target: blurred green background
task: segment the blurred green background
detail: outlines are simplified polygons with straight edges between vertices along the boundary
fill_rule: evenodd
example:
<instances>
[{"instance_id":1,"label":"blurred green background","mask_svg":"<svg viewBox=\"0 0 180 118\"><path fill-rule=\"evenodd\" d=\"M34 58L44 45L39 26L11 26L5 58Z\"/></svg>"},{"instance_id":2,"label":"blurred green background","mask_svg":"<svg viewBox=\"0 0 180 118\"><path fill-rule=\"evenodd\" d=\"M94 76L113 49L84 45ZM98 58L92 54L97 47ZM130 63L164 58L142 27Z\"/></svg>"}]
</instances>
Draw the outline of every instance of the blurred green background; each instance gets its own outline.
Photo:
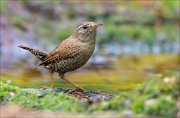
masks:
<instances>
[{"instance_id":1,"label":"blurred green background","mask_svg":"<svg viewBox=\"0 0 180 118\"><path fill-rule=\"evenodd\" d=\"M122 115L158 116L168 118L175 118L179 109L177 104L180 104L180 73L180 37L179 33L180 31L180 4L179 0L122 0L116 1L94 0L90 1L72 0L63 1L55 0L0 0L0 69L1 83L0 101L2 102L0 105L9 101L30 108L45 110L56 110L62 113L71 113L75 114L84 113L98 113L112 116L115 115L119 116ZM112 100L91 104L87 102L79 100L63 94L48 93L45 97L41 98L33 93L28 94L20 88L13 86L40 88L44 86L50 87L50 76L48 71L42 67L38 67L39 61L29 52L18 48L18 45L26 45L30 47L49 52L55 48L60 42L68 37L72 33L76 26L85 21L93 21L99 23L103 23L102 27L97 30L97 42L96 49L92 57L85 66L73 72L66 73L65 77L70 80L81 86L87 90L100 91L113 94ZM55 87L68 88L72 86L62 80L56 74ZM10 106L7 111L3 109L8 116L15 108Z\"/></svg>"},{"instance_id":2,"label":"blurred green background","mask_svg":"<svg viewBox=\"0 0 180 118\"><path fill-rule=\"evenodd\" d=\"M42 0L37 1L33 0L19 0L15 1L11 0L1 0L0 13L1 36L0 47L1 65L0 63L1 77L1 81L9 81L17 85L24 87L34 87L38 88L44 86L50 86L50 80L49 73L46 69L37 66L39 62L33 55L28 52L18 48L17 46L21 44L49 52L55 48L60 42L68 37L72 33L76 26L85 21L92 21L105 24L97 30L97 42L96 49L92 57L84 67L75 71L66 74L66 78L89 90L104 91L114 93L121 91L132 89L141 83L148 80L157 75L164 75L167 77L173 77L178 78L179 76L178 72L180 68L179 65L180 64L179 55L180 51L179 47L179 25L180 15L179 0L173 0L171 1L167 0L155 1L151 0L119 1L78 1L60 1L56 0L52 1ZM60 79L56 74L55 87L71 87L69 84Z\"/></svg>"}]
</instances>

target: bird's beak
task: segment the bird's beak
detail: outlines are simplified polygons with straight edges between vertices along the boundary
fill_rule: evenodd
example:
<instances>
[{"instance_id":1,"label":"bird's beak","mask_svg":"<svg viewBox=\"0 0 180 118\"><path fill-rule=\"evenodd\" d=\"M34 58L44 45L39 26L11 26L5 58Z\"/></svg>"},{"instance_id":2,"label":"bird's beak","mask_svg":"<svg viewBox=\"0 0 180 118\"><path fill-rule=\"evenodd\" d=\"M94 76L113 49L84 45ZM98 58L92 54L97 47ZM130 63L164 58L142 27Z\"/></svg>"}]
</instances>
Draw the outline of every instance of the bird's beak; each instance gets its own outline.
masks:
<instances>
[{"instance_id":1,"label":"bird's beak","mask_svg":"<svg viewBox=\"0 0 180 118\"><path fill-rule=\"evenodd\" d=\"M104 24L93 24L92 27L93 29L97 29L97 27L102 25Z\"/></svg>"}]
</instances>

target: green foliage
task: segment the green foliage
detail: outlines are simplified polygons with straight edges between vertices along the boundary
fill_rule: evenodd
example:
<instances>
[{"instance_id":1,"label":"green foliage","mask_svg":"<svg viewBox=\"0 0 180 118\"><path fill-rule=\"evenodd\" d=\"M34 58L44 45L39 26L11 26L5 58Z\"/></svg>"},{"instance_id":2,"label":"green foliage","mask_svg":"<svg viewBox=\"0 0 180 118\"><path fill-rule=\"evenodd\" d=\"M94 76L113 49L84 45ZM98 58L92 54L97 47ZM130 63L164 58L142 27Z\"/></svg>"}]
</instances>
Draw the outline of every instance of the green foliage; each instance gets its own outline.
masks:
<instances>
[{"instance_id":1,"label":"green foliage","mask_svg":"<svg viewBox=\"0 0 180 118\"><path fill-rule=\"evenodd\" d=\"M39 100L36 98L38 98L38 94L36 93L29 92L27 91L23 91L25 92L20 92L14 93L16 94L9 99L11 101L9 102L14 102L18 104L22 105L29 108L33 108L34 107L38 104Z\"/></svg>"},{"instance_id":2,"label":"green foliage","mask_svg":"<svg viewBox=\"0 0 180 118\"><path fill-rule=\"evenodd\" d=\"M151 45L152 44L158 43L161 39L157 38L158 35L164 35L164 39L163 40L167 41L171 41L178 40L178 27L174 26L176 25L171 25L167 24L157 28L152 26L136 25L121 25L119 26L112 24L107 23L107 24L103 26L104 32L104 34L100 37L102 38L96 41L101 44L111 42L125 43L132 42L136 40L143 41L146 43Z\"/></svg>"},{"instance_id":3,"label":"green foliage","mask_svg":"<svg viewBox=\"0 0 180 118\"><path fill-rule=\"evenodd\" d=\"M73 32L71 27L65 28L61 28L63 27L59 28L58 28L55 33L55 38L57 41L58 43L59 41L60 39L61 41L69 37L72 33Z\"/></svg>"},{"instance_id":4,"label":"green foliage","mask_svg":"<svg viewBox=\"0 0 180 118\"><path fill-rule=\"evenodd\" d=\"M178 12L177 12L179 7L180 1L178 0L174 0L170 1L163 1L162 0L161 5L163 8L164 13L167 13L165 15L168 17L173 17L178 16Z\"/></svg>"},{"instance_id":5,"label":"green foliage","mask_svg":"<svg viewBox=\"0 0 180 118\"><path fill-rule=\"evenodd\" d=\"M7 84L0 82L1 87L0 88L0 101L1 103L5 103L10 99L8 98L12 97L15 93L22 92L22 89L19 88L15 86Z\"/></svg>"},{"instance_id":6,"label":"green foliage","mask_svg":"<svg viewBox=\"0 0 180 118\"><path fill-rule=\"evenodd\" d=\"M76 20L80 17L81 19L93 21L99 21L103 23L103 27L104 31L101 36L97 41L100 45L101 44L112 42L125 43L131 43L135 40L142 40L146 43L150 45L158 43L157 35L162 34L165 36L166 40L170 41L179 39L178 23L177 22L179 18L178 12L179 6L179 0L169 1L160 1L156 3L153 3L152 8L146 5L146 3L134 1L126 2L122 2L117 3L117 6L110 6L110 8L106 9L106 5L95 5L88 3L85 4L84 11L82 11L71 4L68 4L64 6L62 2L57 1L53 1L49 2L45 1L38 2L40 1L29 2L29 3L39 6L39 11L35 13L28 11L24 11L31 15L27 17L26 15L20 14L18 10L12 11L8 10L9 1L1 0L0 6L0 10L5 14L8 16L9 21L13 23L13 25L23 31L28 32L28 27L32 27L32 28L36 34L41 37L38 39L46 39L55 43L59 42L59 40L63 40L70 36L73 31L74 27L63 24L66 23L70 23L77 24ZM48 19L44 18L44 14L47 14L48 9L50 9L49 12L51 12L58 16L63 19ZM21 5L21 10L27 7L28 2L24 0L25 1L19 1L15 4ZM52 11L58 11L59 5L63 8L62 12L55 13ZM161 21L160 17L166 18ZM47 9L43 7L49 5ZM95 8L97 12L92 12ZM65 22L63 21L68 20Z\"/></svg>"},{"instance_id":7,"label":"green foliage","mask_svg":"<svg viewBox=\"0 0 180 118\"><path fill-rule=\"evenodd\" d=\"M169 96L161 96L157 99L156 99L154 103L147 107L145 107L145 113L148 114L155 116L162 116L166 118L171 118L169 117L174 118L175 118L177 113L177 108L174 106L176 106L176 102Z\"/></svg>"},{"instance_id":8,"label":"green foliage","mask_svg":"<svg viewBox=\"0 0 180 118\"><path fill-rule=\"evenodd\" d=\"M58 110L62 111L71 112L76 111L74 110L78 109L78 100L73 98L70 96L63 94L64 93L57 94L50 92L46 94L41 100L39 104L40 109L49 110Z\"/></svg>"},{"instance_id":9,"label":"green foliage","mask_svg":"<svg viewBox=\"0 0 180 118\"><path fill-rule=\"evenodd\" d=\"M72 112L77 110L78 111L82 111L81 108L80 106L79 108L80 103L78 100L72 97L62 93L57 94L52 92L46 92L44 97L41 98L39 93L35 92L31 92L20 88L12 85L6 84L1 82L1 87L0 98L1 104L4 104L8 102L14 103L30 108L36 108L44 110L59 110L67 112Z\"/></svg>"},{"instance_id":10,"label":"green foliage","mask_svg":"<svg viewBox=\"0 0 180 118\"><path fill-rule=\"evenodd\" d=\"M7 1L5 0L0 0L0 12L4 12L7 8Z\"/></svg>"},{"instance_id":11,"label":"green foliage","mask_svg":"<svg viewBox=\"0 0 180 118\"><path fill-rule=\"evenodd\" d=\"M124 92L120 92L119 94L114 95L113 99L112 99L108 101L104 101L97 103L90 104L85 100L79 100L68 95L63 93L56 93L49 91L45 92L45 95L42 97L39 93L33 92L17 87L13 85L6 84L1 82L1 89L0 96L1 104L10 103L14 103L30 108L34 108L44 110L48 110L68 112L81 113L92 113L100 111L104 111L104 112L108 110L115 111L115 112L123 114L123 113L126 109L131 110L134 114L139 115L146 115L167 117L167 118L171 117L175 117L177 110L176 101L178 97L178 93L179 89L178 85L178 81L177 77L176 79L172 77L166 78L168 77L158 76L160 77L155 77L148 81L140 85L133 90L128 91Z\"/></svg>"},{"instance_id":12,"label":"green foliage","mask_svg":"<svg viewBox=\"0 0 180 118\"><path fill-rule=\"evenodd\" d=\"M145 108L144 104L146 99L144 98L146 97L139 97L141 98L137 98L133 103L131 107L132 107L132 109L135 113L142 114L144 113L144 106Z\"/></svg>"}]
</instances>

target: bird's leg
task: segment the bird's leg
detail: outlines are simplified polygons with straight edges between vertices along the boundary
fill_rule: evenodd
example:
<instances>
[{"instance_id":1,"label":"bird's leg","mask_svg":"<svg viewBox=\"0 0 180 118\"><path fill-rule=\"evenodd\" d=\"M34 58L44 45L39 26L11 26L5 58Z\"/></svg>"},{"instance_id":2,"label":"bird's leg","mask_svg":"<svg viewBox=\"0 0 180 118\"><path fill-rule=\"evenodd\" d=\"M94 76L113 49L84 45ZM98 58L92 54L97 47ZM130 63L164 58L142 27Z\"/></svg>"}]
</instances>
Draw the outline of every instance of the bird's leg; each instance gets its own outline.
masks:
<instances>
[{"instance_id":1,"label":"bird's leg","mask_svg":"<svg viewBox=\"0 0 180 118\"><path fill-rule=\"evenodd\" d=\"M54 89L54 74L55 73L51 72L51 87L53 91Z\"/></svg>"},{"instance_id":2,"label":"bird's leg","mask_svg":"<svg viewBox=\"0 0 180 118\"><path fill-rule=\"evenodd\" d=\"M50 71L51 84L51 87L53 91L54 89L54 72L52 71ZM43 89L48 89L50 87L44 86L40 87Z\"/></svg>"},{"instance_id":3,"label":"bird's leg","mask_svg":"<svg viewBox=\"0 0 180 118\"><path fill-rule=\"evenodd\" d=\"M59 75L61 78L62 79L73 85L75 88L80 89L84 91L85 90L76 84L64 78L64 74L59 74Z\"/></svg>"}]
</instances>

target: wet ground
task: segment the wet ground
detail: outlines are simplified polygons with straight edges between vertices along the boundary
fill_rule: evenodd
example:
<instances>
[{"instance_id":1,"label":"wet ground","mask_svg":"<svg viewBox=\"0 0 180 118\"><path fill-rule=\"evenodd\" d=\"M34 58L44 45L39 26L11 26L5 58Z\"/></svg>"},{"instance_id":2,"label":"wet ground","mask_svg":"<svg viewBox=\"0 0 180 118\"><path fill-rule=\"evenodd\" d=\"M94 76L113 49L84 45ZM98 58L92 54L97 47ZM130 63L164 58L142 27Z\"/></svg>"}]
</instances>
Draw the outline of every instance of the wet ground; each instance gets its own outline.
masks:
<instances>
[{"instance_id":1,"label":"wet ground","mask_svg":"<svg viewBox=\"0 0 180 118\"><path fill-rule=\"evenodd\" d=\"M91 103L103 101L110 100L112 97L112 95L104 93L96 92L92 91L88 91L84 90L86 91L80 89L76 89L68 88L67 89L63 88L56 88L53 90L50 88L42 88L38 89L32 88L26 88L26 90L28 90L32 92L37 92L39 93L39 97L43 97L46 93L47 92L54 92L58 93L62 92L64 93L72 96L79 99L86 99Z\"/></svg>"}]
</instances>

